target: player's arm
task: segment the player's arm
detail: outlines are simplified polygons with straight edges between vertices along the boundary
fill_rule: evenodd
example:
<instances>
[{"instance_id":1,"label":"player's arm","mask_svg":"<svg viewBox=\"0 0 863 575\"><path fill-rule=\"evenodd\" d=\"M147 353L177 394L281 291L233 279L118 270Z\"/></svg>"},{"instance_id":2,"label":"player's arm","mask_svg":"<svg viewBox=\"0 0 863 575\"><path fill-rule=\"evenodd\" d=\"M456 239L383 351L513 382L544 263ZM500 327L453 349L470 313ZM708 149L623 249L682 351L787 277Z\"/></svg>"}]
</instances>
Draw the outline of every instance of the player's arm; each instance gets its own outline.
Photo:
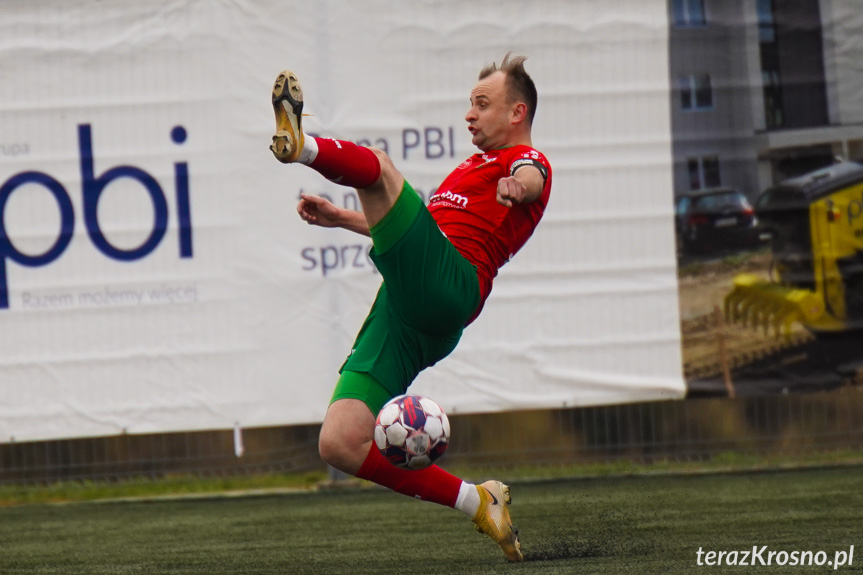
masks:
<instances>
[{"instance_id":1,"label":"player's arm","mask_svg":"<svg viewBox=\"0 0 863 575\"><path fill-rule=\"evenodd\" d=\"M545 176L537 164L530 163L518 166L512 175L499 180L497 191L497 201L508 208L517 203L529 203L539 198L545 183Z\"/></svg>"},{"instance_id":2,"label":"player's arm","mask_svg":"<svg viewBox=\"0 0 863 575\"><path fill-rule=\"evenodd\" d=\"M339 227L366 236L370 236L367 220L362 212L339 208L327 200L318 196L302 194L297 209L299 216L309 224L329 228Z\"/></svg>"}]
</instances>

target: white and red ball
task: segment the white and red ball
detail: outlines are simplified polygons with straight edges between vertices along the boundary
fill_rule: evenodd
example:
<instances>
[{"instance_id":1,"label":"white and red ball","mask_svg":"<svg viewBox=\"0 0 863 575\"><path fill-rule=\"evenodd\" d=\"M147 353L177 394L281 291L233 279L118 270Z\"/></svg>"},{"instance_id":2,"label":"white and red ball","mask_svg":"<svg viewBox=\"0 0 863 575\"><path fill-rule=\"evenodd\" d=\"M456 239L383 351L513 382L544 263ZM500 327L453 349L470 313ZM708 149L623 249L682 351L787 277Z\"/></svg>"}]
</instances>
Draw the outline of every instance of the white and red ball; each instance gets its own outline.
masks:
<instances>
[{"instance_id":1,"label":"white and red ball","mask_svg":"<svg viewBox=\"0 0 863 575\"><path fill-rule=\"evenodd\" d=\"M450 427L446 414L438 404L429 398L413 395L402 395L394 398L384 405L377 417L374 436L376 445L385 458L398 467L416 470L429 466L444 453L448 446Z\"/></svg>"}]
</instances>

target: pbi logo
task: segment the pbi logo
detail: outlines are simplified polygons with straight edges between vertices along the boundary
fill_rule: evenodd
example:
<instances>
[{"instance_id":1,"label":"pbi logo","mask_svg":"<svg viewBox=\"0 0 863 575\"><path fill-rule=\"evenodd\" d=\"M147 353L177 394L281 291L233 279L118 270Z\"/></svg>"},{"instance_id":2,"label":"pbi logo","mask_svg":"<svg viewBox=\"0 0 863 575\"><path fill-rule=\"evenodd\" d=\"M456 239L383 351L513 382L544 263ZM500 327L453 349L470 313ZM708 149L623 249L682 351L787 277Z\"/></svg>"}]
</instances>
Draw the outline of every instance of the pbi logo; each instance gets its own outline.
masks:
<instances>
[{"instance_id":1,"label":"pbi logo","mask_svg":"<svg viewBox=\"0 0 863 575\"><path fill-rule=\"evenodd\" d=\"M109 258L127 262L139 260L153 252L163 239L167 230L169 217L168 200L160 184L152 175L138 167L124 165L111 168L99 175L95 174L91 125L78 125L78 139L83 217L89 239L95 248ZM0 309L8 308L7 262L12 261L24 266L37 267L48 265L60 257L72 241L76 215L67 189L55 178L43 172L27 171L13 175L0 185ZM5 211L8 200L17 189L27 184L41 186L49 191L56 202L60 217L60 231L52 246L40 254L23 253L11 242L6 230ZM101 230L98 207L101 195L111 183L123 179L136 180L150 196L154 215L152 229L147 238L137 247L123 249L112 244ZM178 220L179 258L191 258L193 254L188 165L184 162L176 162L174 166L174 190L175 208ZM185 128L178 126L171 131L171 138L177 146L185 142L187 135Z\"/></svg>"}]
</instances>

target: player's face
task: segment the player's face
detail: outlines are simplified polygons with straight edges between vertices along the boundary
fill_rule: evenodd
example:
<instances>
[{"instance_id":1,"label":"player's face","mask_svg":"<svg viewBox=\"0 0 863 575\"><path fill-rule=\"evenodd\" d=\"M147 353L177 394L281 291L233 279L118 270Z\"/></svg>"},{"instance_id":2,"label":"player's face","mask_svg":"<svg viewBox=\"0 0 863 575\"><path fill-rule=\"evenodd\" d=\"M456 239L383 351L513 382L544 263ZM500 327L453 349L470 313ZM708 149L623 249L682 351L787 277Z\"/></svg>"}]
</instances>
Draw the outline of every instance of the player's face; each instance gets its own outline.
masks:
<instances>
[{"instance_id":1,"label":"player's face","mask_svg":"<svg viewBox=\"0 0 863 575\"><path fill-rule=\"evenodd\" d=\"M464 119L468 122L468 129L472 136L472 143L484 152L496 148L508 145L512 124L511 120L513 104L507 102L505 81L506 77L505 72L497 71L478 82L471 92L470 98L471 106Z\"/></svg>"}]
</instances>

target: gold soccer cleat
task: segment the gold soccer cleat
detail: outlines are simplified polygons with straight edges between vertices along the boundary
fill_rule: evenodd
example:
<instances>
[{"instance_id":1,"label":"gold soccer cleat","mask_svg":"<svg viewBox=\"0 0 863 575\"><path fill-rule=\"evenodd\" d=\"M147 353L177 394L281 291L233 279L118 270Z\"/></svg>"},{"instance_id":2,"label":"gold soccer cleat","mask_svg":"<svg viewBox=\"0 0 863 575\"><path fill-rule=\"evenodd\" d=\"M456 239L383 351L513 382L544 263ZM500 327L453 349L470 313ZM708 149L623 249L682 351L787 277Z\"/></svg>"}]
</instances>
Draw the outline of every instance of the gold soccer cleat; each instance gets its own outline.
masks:
<instances>
[{"instance_id":1,"label":"gold soccer cleat","mask_svg":"<svg viewBox=\"0 0 863 575\"><path fill-rule=\"evenodd\" d=\"M478 511L473 520L476 530L487 535L499 544L508 560L512 562L519 562L523 561L517 529L513 527L508 508L511 501L509 487L498 481L491 480L477 486L481 501Z\"/></svg>"},{"instance_id":2,"label":"gold soccer cleat","mask_svg":"<svg viewBox=\"0 0 863 575\"><path fill-rule=\"evenodd\" d=\"M302 129L302 120L303 98L302 88L296 75L288 69L279 74L273 86L272 101L276 119L276 132L272 139L271 151L280 162L287 163L295 162L303 148L304 140Z\"/></svg>"}]
</instances>

